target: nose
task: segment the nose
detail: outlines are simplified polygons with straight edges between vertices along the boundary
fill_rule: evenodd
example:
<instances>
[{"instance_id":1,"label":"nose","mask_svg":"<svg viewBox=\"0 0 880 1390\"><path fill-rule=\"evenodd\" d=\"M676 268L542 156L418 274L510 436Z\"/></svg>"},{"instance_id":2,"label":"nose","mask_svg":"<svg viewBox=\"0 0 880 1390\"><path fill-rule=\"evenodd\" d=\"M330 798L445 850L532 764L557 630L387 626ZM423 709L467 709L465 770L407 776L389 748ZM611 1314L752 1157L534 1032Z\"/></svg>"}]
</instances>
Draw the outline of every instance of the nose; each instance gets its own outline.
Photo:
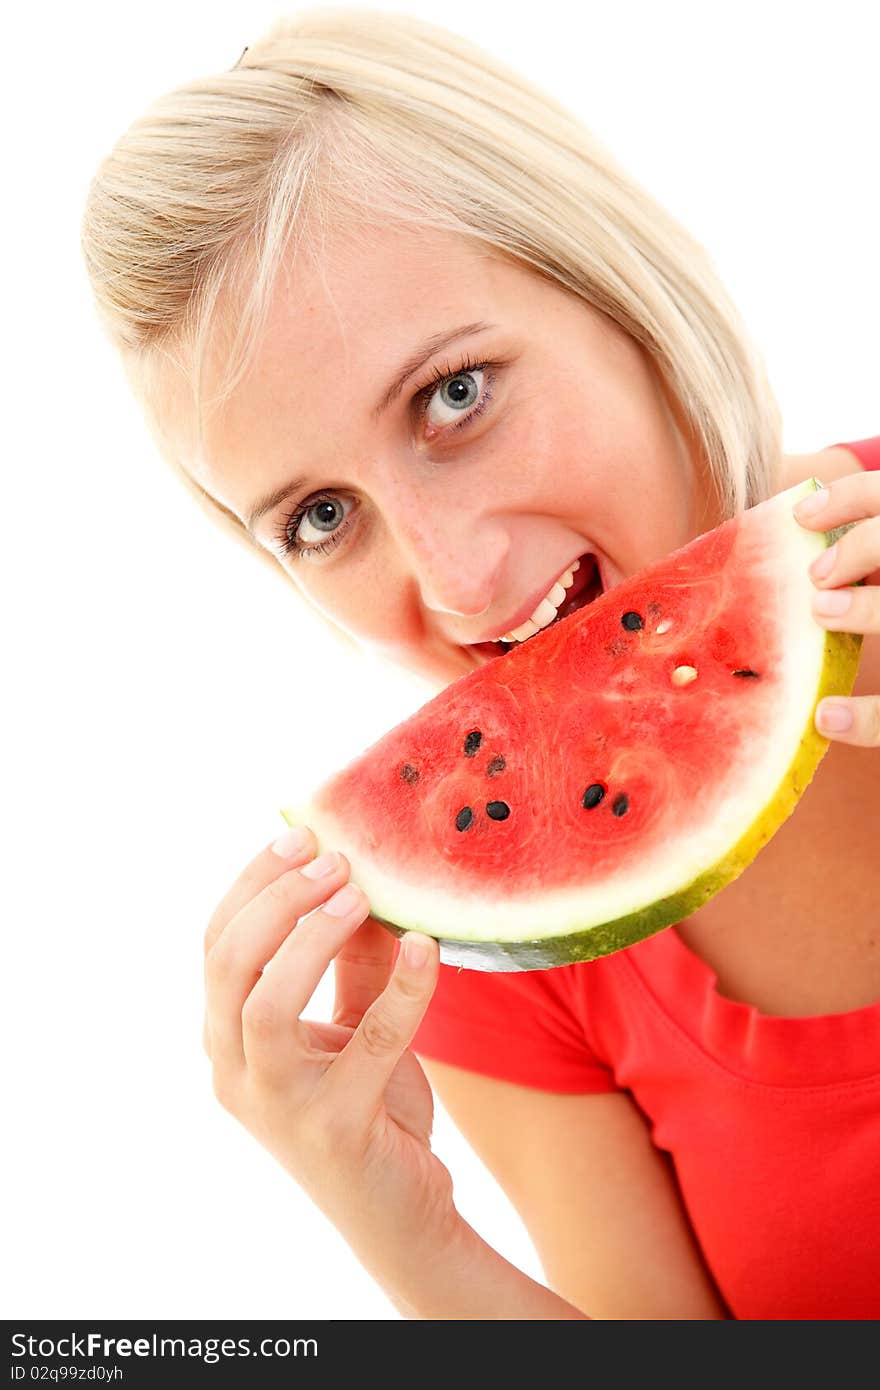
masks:
<instances>
[{"instance_id":1,"label":"nose","mask_svg":"<svg viewBox=\"0 0 880 1390\"><path fill-rule=\"evenodd\" d=\"M476 618L487 612L496 596L509 547L509 538L500 524L467 512L460 503L448 512L437 507L422 510L417 516L402 518L398 512L397 539L418 586L422 603L430 611L470 619Z\"/></svg>"}]
</instances>

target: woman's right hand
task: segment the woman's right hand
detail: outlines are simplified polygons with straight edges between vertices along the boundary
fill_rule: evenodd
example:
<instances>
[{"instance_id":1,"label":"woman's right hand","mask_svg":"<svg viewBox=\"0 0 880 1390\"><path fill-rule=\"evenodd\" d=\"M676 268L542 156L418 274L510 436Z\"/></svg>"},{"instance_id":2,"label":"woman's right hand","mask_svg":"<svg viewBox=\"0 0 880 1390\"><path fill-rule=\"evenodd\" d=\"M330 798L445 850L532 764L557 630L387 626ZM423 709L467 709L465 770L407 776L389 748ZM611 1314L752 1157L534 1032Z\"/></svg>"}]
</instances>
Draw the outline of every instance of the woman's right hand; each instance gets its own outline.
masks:
<instances>
[{"instance_id":1,"label":"woman's right hand","mask_svg":"<svg viewBox=\"0 0 880 1390\"><path fill-rule=\"evenodd\" d=\"M394 965L395 936L370 916L364 891L348 883L350 866L344 855L333 853L330 870L317 878L309 875L317 868L315 835L304 827L304 843L282 857L268 846L242 872L213 914L205 936L205 1049L212 1062L215 1096L293 1176L383 1284L384 1265L395 1272L419 1250L435 1252L454 1241L461 1220L453 1204L451 1174L429 1149L434 1102L427 1078L408 1046L430 1001L438 978L439 948L434 938L408 933ZM300 1018L323 974L335 959L336 995L333 1023L311 1021ZM410 963L408 946L422 950L423 964Z\"/></svg>"}]
</instances>

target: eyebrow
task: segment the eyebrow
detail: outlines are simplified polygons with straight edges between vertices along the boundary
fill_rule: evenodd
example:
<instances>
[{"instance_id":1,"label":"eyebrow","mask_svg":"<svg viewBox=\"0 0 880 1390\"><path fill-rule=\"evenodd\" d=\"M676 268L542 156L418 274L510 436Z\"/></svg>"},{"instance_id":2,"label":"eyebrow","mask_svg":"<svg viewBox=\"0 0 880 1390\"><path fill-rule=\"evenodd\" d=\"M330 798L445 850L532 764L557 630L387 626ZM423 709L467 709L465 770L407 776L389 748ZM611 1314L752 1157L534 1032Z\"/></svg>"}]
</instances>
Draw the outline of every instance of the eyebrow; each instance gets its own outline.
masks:
<instances>
[{"instance_id":1,"label":"eyebrow","mask_svg":"<svg viewBox=\"0 0 880 1390\"><path fill-rule=\"evenodd\" d=\"M435 354L462 338L472 336L494 329L497 325L483 321L458 326L433 335L417 346L402 364L386 391L371 413L375 420L388 409L400 395L407 381ZM252 535L257 522L267 513L305 486L307 479L296 477L255 501L245 519L245 525Z\"/></svg>"}]
</instances>

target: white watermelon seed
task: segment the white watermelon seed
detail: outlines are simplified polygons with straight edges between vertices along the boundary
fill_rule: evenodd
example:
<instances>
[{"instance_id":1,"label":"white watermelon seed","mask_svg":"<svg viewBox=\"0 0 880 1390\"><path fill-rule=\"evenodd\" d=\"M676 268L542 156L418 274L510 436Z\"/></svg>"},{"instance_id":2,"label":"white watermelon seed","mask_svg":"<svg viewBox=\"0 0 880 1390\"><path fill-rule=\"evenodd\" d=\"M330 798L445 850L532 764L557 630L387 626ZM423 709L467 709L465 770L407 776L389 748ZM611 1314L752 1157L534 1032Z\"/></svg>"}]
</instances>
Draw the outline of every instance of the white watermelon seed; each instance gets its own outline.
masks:
<instances>
[{"instance_id":1,"label":"white watermelon seed","mask_svg":"<svg viewBox=\"0 0 880 1390\"><path fill-rule=\"evenodd\" d=\"M674 669L670 678L674 685L680 687L686 685L697 679L698 672L694 667L687 665L682 665Z\"/></svg>"}]
</instances>

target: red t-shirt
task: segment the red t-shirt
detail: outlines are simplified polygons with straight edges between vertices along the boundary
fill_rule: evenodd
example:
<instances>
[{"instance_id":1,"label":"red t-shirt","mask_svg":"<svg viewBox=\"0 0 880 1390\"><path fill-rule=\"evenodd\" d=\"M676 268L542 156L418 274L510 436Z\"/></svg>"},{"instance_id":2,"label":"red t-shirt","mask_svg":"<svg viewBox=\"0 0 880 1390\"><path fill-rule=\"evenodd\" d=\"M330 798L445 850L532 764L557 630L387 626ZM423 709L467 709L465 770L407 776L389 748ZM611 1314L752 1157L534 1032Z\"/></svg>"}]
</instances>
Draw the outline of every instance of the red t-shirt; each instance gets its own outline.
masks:
<instances>
[{"instance_id":1,"label":"red t-shirt","mask_svg":"<svg viewBox=\"0 0 880 1390\"><path fill-rule=\"evenodd\" d=\"M654 1144L671 1156L683 1201L708 1266L733 1317L740 1319L854 1320L880 1318L880 1002L848 1013L795 1018L769 1016L717 993L715 974L670 928L631 947L597 960L541 971L493 974L441 965L437 990L412 1045L416 1053L496 1078L556 1093L629 1092L651 1125ZM844 444L869 469L880 469L880 437Z\"/></svg>"}]
</instances>

